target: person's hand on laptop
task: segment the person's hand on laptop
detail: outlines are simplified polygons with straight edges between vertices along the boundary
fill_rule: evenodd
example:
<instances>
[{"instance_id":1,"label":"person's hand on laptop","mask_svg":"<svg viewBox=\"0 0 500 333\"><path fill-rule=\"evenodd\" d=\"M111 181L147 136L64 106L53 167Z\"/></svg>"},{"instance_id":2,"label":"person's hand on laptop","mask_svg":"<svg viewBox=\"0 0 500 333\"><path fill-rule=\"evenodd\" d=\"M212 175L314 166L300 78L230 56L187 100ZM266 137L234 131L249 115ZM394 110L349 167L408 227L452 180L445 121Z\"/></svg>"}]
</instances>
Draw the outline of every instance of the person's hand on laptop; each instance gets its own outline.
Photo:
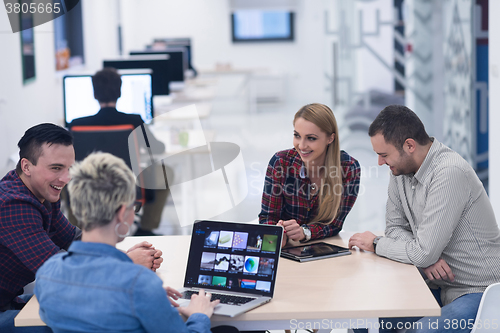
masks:
<instances>
[{"instance_id":1,"label":"person's hand on laptop","mask_svg":"<svg viewBox=\"0 0 500 333\"><path fill-rule=\"evenodd\" d=\"M179 304L174 300L178 300L181 296L182 298L182 293L181 293L175 289L168 286L165 289L166 292L170 302L172 305L173 306L178 308L179 306Z\"/></svg>"},{"instance_id":2,"label":"person's hand on laptop","mask_svg":"<svg viewBox=\"0 0 500 333\"><path fill-rule=\"evenodd\" d=\"M288 241L288 238L286 234L283 234L281 246L281 248L284 248L286 245Z\"/></svg>"},{"instance_id":3,"label":"person's hand on laptop","mask_svg":"<svg viewBox=\"0 0 500 333\"><path fill-rule=\"evenodd\" d=\"M292 220L279 220L277 224L283 226L286 238L290 239L294 241L299 241L305 239L305 235L303 230L300 225L299 225L295 219L290 219ZM285 239L285 237L282 238Z\"/></svg>"},{"instance_id":4,"label":"person's hand on laptop","mask_svg":"<svg viewBox=\"0 0 500 333\"><path fill-rule=\"evenodd\" d=\"M143 266L154 271L162 265L163 258L161 258L162 252L154 248L151 243L144 241L135 245L129 249L126 253L132 260L136 264L142 265Z\"/></svg>"},{"instance_id":5,"label":"person's hand on laptop","mask_svg":"<svg viewBox=\"0 0 500 333\"><path fill-rule=\"evenodd\" d=\"M283 235L282 239L281 248L285 247L288 241L288 235L287 237L286 231L283 225L283 220L279 220L277 224L278 226L282 226L283 228Z\"/></svg>"},{"instance_id":6,"label":"person's hand on laptop","mask_svg":"<svg viewBox=\"0 0 500 333\"><path fill-rule=\"evenodd\" d=\"M205 314L210 318L214 311L215 306L219 305L220 300L210 301L211 297L211 293L205 293L204 289L200 289L198 294L193 294L191 297L191 301L187 307L179 307L178 310L183 316L189 317L195 313L201 313Z\"/></svg>"}]
</instances>

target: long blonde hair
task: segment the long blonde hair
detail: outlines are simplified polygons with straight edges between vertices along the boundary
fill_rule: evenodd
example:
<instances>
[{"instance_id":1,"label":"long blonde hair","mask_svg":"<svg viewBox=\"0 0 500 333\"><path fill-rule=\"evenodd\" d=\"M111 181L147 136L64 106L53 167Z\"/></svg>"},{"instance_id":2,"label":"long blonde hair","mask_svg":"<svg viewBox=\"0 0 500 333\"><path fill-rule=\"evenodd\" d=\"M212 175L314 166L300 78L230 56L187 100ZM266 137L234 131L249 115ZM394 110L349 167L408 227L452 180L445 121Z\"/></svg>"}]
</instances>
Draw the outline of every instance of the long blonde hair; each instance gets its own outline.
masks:
<instances>
[{"instance_id":1,"label":"long blonde hair","mask_svg":"<svg viewBox=\"0 0 500 333\"><path fill-rule=\"evenodd\" d=\"M325 172L322 178L321 186L319 190L319 204L318 213L311 222L319 222L325 224L330 224L337 215L341 201L342 193L336 193L337 188L343 189L342 182L342 176L340 160L340 147L337 122L331 109L325 105L316 103L306 105L299 110L295 115L293 125L298 118L302 118L313 123L329 136L335 133L335 137L333 142L328 144L325 159Z\"/></svg>"}]
</instances>

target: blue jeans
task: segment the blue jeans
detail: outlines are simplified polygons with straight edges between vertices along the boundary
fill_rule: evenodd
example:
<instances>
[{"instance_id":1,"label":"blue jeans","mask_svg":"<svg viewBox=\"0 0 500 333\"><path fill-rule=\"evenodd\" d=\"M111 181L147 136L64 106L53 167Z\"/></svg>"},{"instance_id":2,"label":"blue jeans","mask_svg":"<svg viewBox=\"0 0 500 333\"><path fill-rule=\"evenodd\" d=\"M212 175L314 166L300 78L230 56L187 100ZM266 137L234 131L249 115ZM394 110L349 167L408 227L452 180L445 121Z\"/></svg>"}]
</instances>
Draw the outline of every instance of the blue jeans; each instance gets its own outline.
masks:
<instances>
[{"instance_id":1,"label":"blue jeans","mask_svg":"<svg viewBox=\"0 0 500 333\"><path fill-rule=\"evenodd\" d=\"M5 333L52 333L52 330L48 327L44 326L22 327L14 327L14 318L18 314L20 310L8 310L0 313L0 332ZM26 301L27 301L34 295L20 295L19 297Z\"/></svg>"},{"instance_id":2,"label":"blue jeans","mask_svg":"<svg viewBox=\"0 0 500 333\"><path fill-rule=\"evenodd\" d=\"M425 317L421 318L417 317L397 318L380 318L379 321L380 326L379 333L384 333L395 332L399 328L401 329L406 328L406 333L451 333L469 333L472 328L471 322L474 322L483 293L474 293L464 295L456 299L449 304L441 308L441 317ZM431 289L433 294L441 307L440 298L440 289ZM362 333L367 332L367 329L355 329L355 333Z\"/></svg>"}]
</instances>

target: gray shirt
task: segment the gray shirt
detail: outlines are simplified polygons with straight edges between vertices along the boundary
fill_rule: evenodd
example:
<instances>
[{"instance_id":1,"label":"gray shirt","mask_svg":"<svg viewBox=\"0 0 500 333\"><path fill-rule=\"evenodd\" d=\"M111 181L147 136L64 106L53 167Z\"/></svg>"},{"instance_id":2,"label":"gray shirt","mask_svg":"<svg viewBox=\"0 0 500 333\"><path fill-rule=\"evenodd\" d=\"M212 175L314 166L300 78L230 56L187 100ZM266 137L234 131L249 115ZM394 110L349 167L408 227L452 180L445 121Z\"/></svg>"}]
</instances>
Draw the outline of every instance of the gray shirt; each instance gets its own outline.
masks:
<instances>
[{"instance_id":1,"label":"gray shirt","mask_svg":"<svg viewBox=\"0 0 500 333\"><path fill-rule=\"evenodd\" d=\"M437 262L440 257L447 262L455 276L455 282L435 280L434 284L442 288L441 299L444 305L465 294L483 292L487 286L500 281L500 232L488 197L481 182L472 168L460 155L433 138L433 143L423 163L415 174L396 176L391 175L388 191L388 198L386 210L386 237L380 239L376 248L377 254L398 261L412 264L420 268L425 268Z\"/></svg>"}]
</instances>

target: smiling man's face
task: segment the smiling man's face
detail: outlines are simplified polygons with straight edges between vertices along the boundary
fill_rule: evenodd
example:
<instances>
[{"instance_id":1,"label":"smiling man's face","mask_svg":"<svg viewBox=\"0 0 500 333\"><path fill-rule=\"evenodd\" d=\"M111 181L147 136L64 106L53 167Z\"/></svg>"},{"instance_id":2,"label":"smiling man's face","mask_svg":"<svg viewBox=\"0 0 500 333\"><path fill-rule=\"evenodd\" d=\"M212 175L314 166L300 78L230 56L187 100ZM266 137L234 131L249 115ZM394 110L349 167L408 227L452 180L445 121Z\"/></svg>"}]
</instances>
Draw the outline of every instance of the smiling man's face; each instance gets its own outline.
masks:
<instances>
[{"instance_id":1,"label":"smiling man's face","mask_svg":"<svg viewBox=\"0 0 500 333\"><path fill-rule=\"evenodd\" d=\"M396 176L414 173L419 169L415 162L412 158L407 152L398 150L394 145L386 142L385 139L381 133L378 133L370 138L372 145L373 149L378 155L378 164L381 165L385 164L389 166L392 173Z\"/></svg>"},{"instance_id":2,"label":"smiling man's face","mask_svg":"<svg viewBox=\"0 0 500 333\"><path fill-rule=\"evenodd\" d=\"M72 145L67 146L59 144L48 144L46 143L41 146L42 151L35 166L30 161L26 160L23 169L24 176L23 180L25 184L30 190L42 203L46 200L52 203L56 202L60 199L60 195L63 188L70 181L69 168L75 163L75 153Z\"/></svg>"}]
</instances>

